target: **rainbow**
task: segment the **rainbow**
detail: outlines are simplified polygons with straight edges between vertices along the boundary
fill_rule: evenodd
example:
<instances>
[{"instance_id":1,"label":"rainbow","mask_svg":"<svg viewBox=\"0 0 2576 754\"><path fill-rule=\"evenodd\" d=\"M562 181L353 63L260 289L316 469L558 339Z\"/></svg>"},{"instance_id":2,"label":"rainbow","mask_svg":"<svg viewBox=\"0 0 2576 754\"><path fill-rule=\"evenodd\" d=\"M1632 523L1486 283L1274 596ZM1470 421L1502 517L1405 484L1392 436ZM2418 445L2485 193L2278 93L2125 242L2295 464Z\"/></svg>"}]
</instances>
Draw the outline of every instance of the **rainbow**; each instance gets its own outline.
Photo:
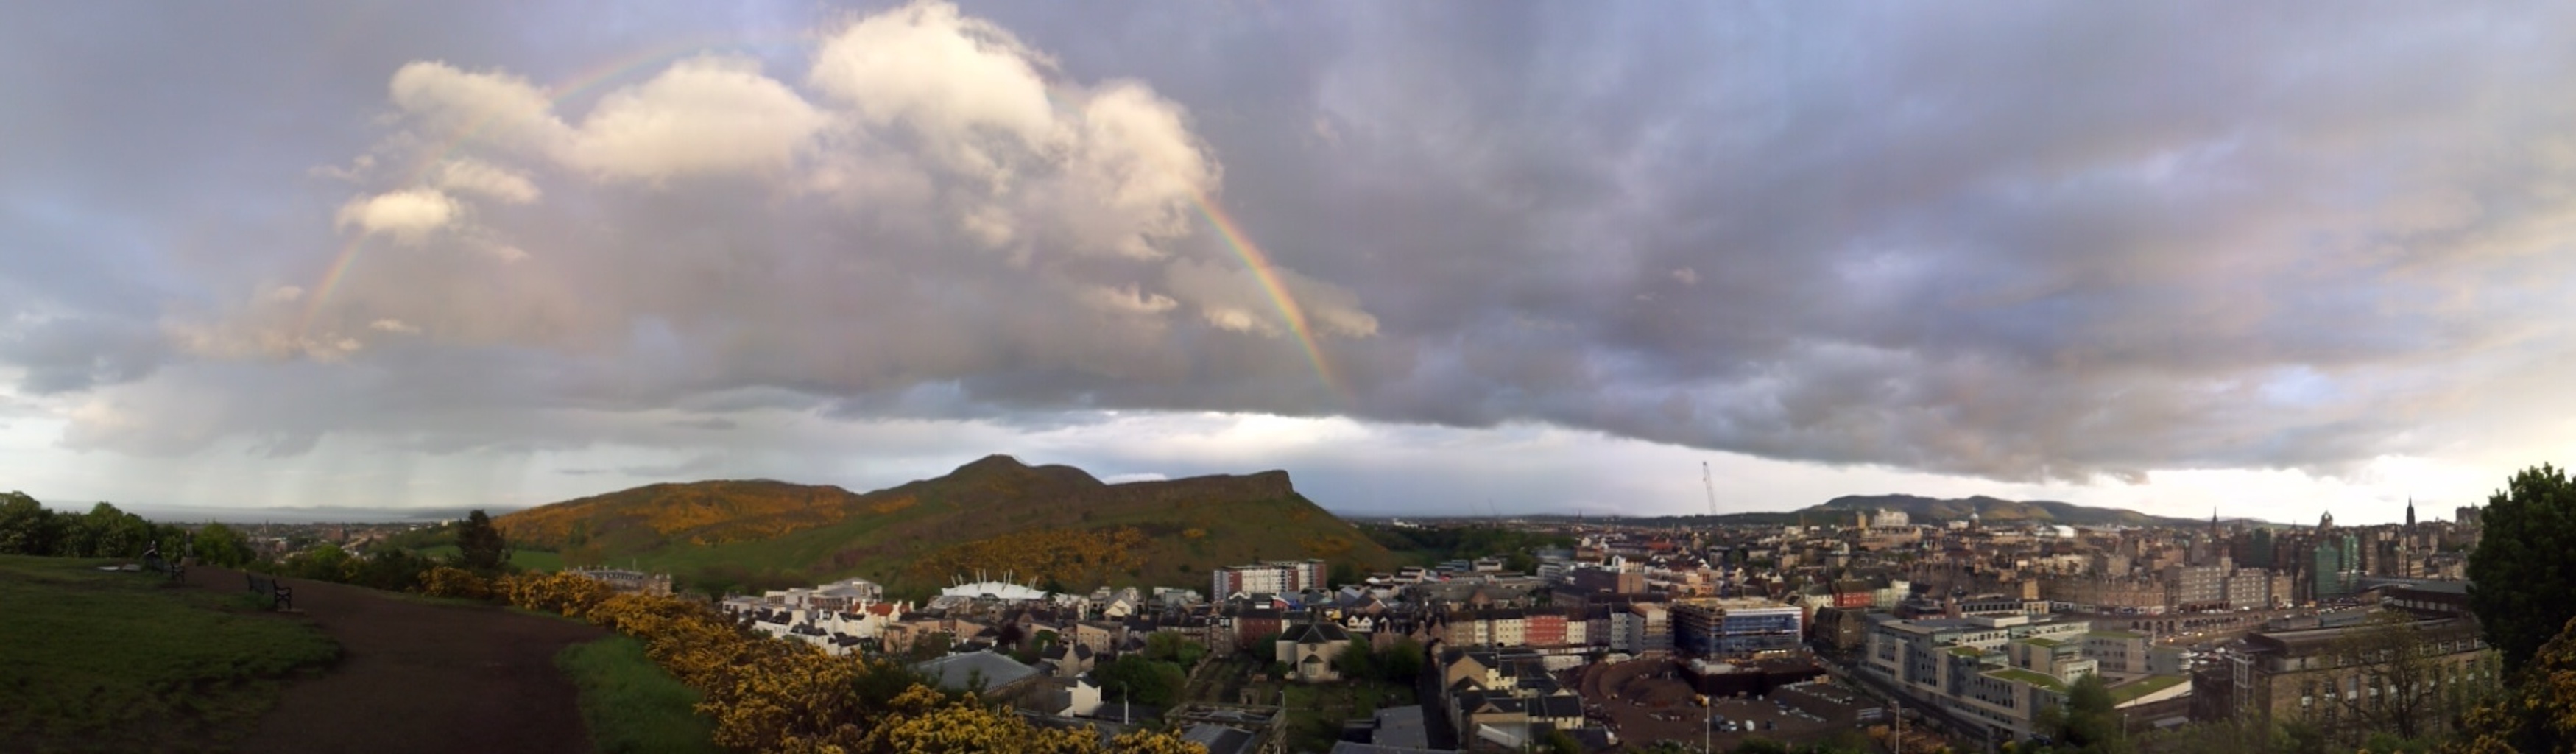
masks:
<instances>
[{"instance_id":1,"label":"rainbow","mask_svg":"<svg viewBox=\"0 0 2576 754\"><path fill-rule=\"evenodd\" d=\"M1247 237L1238 224L1216 204L1194 190L1191 194L1192 203L1209 222L1225 245L1244 263L1287 324L1317 375L1327 387L1339 394L1344 391L1323 352L1302 307L1290 293L1267 255Z\"/></svg>"},{"instance_id":2,"label":"rainbow","mask_svg":"<svg viewBox=\"0 0 2576 754\"><path fill-rule=\"evenodd\" d=\"M791 40L766 44L742 41L736 37L693 39L662 44L619 56L571 75L562 83L548 89L547 104L550 110L571 98L629 78L630 74L686 57L709 52L783 46L811 46L812 39L800 36ZM299 337L307 331L365 248L366 234L351 236L333 258L315 287L306 298L306 306L298 322ZM427 184L430 172L446 162L492 123L494 113L457 128L422 154L398 185L406 188Z\"/></svg>"},{"instance_id":3,"label":"rainbow","mask_svg":"<svg viewBox=\"0 0 2576 754\"><path fill-rule=\"evenodd\" d=\"M1276 266L1223 209L1201 193L1191 192L1191 203L1216 231L1222 243L1242 261L1288 326L1323 385L1339 394L1347 394L1326 357L1303 308L1285 286ZM577 74L549 91L549 110L571 98L627 78L629 74L688 56L727 48L740 49L748 45L737 40L721 41L692 40L657 46L616 58ZM367 235L354 234L332 259L317 285L309 292L298 326L299 337L307 332L366 248ZM444 163L491 124L493 117L489 115L462 126L422 154L400 186L426 185L430 172ZM1069 110L1056 85L1046 90L1052 106ZM800 37L789 44L811 46L812 39Z\"/></svg>"}]
</instances>

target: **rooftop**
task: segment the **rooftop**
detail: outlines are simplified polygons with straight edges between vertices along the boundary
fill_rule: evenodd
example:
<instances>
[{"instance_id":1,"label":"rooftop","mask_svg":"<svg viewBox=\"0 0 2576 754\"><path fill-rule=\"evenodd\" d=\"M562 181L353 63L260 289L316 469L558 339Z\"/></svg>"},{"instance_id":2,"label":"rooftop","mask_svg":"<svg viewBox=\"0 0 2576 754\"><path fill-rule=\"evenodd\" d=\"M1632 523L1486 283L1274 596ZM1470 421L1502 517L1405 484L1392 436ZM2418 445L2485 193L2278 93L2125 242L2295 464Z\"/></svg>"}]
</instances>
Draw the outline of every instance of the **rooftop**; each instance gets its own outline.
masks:
<instances>
[{"instance_id":1,"label":"rooftop","mask_svg":"<svg viewBox=\"0 0 2576 754\"><path fill-rule=\"evenodd\" d=\"M2166 689L2186 682L2188 678L2181 676L2151 676L2140 680L2111 688L2109 692L2115 704L2124 703L2145 695Z\"/></svg>"},{"instance_id":2,"label":"rooftop","mask_svg":"<svg viewBox=\"0 0 2576 754\"><path fill-rule=\"evenodd\" d=\"M1986 671L1985 676L2022 682L2055 691L2065 691L2065 684L2055 677L2033 671L2015 668L2005 668L1996 670Z\"/></svg>"}]
</instances>

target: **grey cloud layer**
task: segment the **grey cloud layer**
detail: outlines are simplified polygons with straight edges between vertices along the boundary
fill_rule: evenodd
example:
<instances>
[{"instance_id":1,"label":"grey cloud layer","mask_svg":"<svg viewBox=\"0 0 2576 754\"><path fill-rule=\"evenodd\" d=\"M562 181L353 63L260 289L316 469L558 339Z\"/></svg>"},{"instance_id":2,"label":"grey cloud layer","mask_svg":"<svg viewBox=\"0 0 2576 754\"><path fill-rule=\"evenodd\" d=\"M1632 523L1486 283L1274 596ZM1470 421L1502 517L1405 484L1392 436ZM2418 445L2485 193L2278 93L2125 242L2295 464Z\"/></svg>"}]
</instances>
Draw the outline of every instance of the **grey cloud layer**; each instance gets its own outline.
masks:
<instances>
[{"instance_id":1,"label":"grey cloud layer","mask_svg":"<svg viewBox=\"0 0 2576 754\"><path fill-rule=\"evenodd\" d=\"M550 83L584 67L541 52L556 10L465 9L382 50L229 49L215 71L142 70L110 54L91 60L102 78L202 75L217 93L246 94L237 74L298 70L314 93L262 103L322 137L299 141L206 94L217 128L168 134L108 106L52 110L110 121L85 130L21 108L0 123L105 161L115 140L161 138L188 196L149 186L130 204L109 196L141 168L70 161L41 170L102 185L66 193L4 178L8 250L0 279L22 292L0 337L25 393L90 393L66 440L77 446L172 454L247 435L289 454L332 432L442 436L432 447L481 446L517 435L581 441L526 416L703 405L709 413L630 440L687 447L744 435L716 415L743 400L853 416L985 416L1040 423L1063 409L1235 410L1478 426L1525 420L1777 457L2036 480L2198 467L2336 467L2380 454L2503 442L2532 433L2482 387L2568 359L2569 230L2576 219L2576 50L2554 5L2327 13L2163 4L2125 7L1948 6L1845 14L1805 7L1003 5L901 7L818 21L754 8L723 24L812 30L804 49L687 53L598 90L558 98ZM1231 210L1304 305L1344 395L1321 380L1261 286L1194 207L1206 195ZM652 35L708 21L648 9L611 27ZM8 90L76 104L69 87L10 66ZM353 241L356 262L327 285L322 272Z\"/></svg>"}]
</instances>

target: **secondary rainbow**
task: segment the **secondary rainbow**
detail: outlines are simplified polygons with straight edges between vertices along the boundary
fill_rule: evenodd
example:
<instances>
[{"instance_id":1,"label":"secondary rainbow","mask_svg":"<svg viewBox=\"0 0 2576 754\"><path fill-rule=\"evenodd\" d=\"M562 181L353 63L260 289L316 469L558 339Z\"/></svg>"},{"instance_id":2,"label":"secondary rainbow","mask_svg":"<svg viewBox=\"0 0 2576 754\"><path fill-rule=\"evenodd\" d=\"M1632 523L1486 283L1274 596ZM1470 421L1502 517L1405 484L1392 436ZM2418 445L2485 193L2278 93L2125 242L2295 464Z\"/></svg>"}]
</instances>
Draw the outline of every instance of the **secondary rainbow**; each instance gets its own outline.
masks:
<instances>
[{"instance_id":1,"label":"secondary rainbow","mask_svg":"<svg viewBox=\"0 0 2576 754\"><path fill-rule=\"evenodd\" d=\"M1192 192L1192 203L1216 230L1220 239L1244 264L1284 319L1293 337L1297 340L1317 375L1327 387L1339 394L1344 391L1322 350L1302 307L1287 289L1269 258L1240 228L1238 224L1216 204L1200 194Z\"/></svg>"}]
</instances>

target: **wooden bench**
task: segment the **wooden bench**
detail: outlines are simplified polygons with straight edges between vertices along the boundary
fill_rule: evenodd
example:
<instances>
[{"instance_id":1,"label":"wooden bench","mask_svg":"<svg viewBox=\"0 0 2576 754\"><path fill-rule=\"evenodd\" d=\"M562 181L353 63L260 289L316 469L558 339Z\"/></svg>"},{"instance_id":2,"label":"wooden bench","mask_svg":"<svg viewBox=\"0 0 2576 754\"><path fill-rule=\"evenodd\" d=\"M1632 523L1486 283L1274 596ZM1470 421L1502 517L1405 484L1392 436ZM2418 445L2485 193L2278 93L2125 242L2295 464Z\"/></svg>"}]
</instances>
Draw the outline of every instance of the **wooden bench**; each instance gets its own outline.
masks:
<instances>
[{"instance_id":1,"label":"wooden bench","mask_svg":"<svg viewBox=\"0 0 2576 754\"><path fill-rule=\"evenodd\" d=\"M143 564L144 570L167 575L170 580L183 582L185 569L183 564L177 561L163 559L156 553L148 553Z\"/></svg>"},{"instance_id":2,"label":"wooden bench","mask_svg":"<svg viewBox=\"0 0 2576 754\"><path fill-rule=\"evenodd\" d=\"M284 611L293 611L292 600L292 589L271 576L245 572L249 591L256 595L268 597L271 601L273 610Z\"/></svg>"}]
</instances>

